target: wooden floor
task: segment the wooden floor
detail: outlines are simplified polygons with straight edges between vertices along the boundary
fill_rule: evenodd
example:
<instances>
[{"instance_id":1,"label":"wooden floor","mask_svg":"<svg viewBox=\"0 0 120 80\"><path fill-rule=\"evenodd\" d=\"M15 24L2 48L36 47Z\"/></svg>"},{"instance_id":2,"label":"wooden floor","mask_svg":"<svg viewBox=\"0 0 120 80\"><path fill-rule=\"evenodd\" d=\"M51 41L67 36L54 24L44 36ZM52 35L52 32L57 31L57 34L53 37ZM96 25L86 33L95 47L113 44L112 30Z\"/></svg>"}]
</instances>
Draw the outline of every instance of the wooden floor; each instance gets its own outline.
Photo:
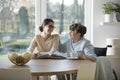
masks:
<instances>
[{"instance_id":1,"label":"wooden floor","mask_svg":"<svg viewBox=\"0 0 120 80\"><path fill-rule=\"evenodd\" d=\"M118 79L119 80L120 80L120 55L117 55L113 56L108 56L108 57L111 62L113 68L117 75Z\"/></svg>"}]
</instances>

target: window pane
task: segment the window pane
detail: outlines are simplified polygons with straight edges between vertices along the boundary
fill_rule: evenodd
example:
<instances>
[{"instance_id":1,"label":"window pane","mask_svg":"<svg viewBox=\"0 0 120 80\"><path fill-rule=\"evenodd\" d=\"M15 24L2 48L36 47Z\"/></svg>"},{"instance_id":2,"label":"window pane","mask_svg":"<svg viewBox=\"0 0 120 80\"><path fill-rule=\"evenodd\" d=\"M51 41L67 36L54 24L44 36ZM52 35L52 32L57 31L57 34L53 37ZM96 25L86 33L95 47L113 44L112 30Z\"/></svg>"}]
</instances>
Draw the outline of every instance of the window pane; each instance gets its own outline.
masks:
<instances>
[{"instance_id":1,"label":"window pane","mask_svg":"<svg viewBox=\"0 0 120 80\"><path fill-rule=\"evenodd\" d=\"M55 32L61 33L59 34L63 33L67 33L69 31L69 27L72 23L79 22L83 24L84 24L84 6L85 0L46 0L48 1L47 4L47 16L48 18L52 18L55 22L55 27L56 25Z\"/></svg>"},{"instance_id":2,"label":"window pane","mask_svg":"<svg viewBox=\"0 0 120 80\"><path fill-rule=\"evenodd\" d=\"M0 54L4 54L8 52L9 51L11 51L24 52L28 46L31 40L34 35L35 24L34 20L35 22L35 4L34 0L0 0L0 41L3 46L3 47L0 48Z\"/></svg>"}]
</instances>

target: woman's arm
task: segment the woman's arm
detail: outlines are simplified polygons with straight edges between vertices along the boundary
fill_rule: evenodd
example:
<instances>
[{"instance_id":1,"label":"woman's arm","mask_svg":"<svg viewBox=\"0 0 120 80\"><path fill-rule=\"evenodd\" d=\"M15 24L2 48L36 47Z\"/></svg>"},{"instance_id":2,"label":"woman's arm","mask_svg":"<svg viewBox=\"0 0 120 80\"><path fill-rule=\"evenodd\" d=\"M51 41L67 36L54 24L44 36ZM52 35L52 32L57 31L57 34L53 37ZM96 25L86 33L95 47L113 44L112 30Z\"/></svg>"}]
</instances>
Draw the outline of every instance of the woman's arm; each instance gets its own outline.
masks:
<instances>
[{"instance_id":1,"label":"woman's arm","mask_svg":"<svg viewBox=\"0 0 120 80\"><path fill-rule=\"evenodd\" d=\"M95 53L94 52L94 48L92 44L88 41L88 43L87 41L84 47L84 51L83 49L85 55L96 57L97 57Z\"/></svg>"},{"instance_id":2,"label":"woman's arm","mask_svg":"<svg viewBox=\"0 0 120 80\"><path fill-rule=\"evenodd\" d=\"M52 46L49 52L51 54L59 50L59 49L60 43L59 45L60 40L59 35L55 34L53 36Z\"/></svg>"},{"instance_id":3,"label":"woman's arm","mask_svg":"<svg viewBox=\"0 0 120 80\"><path fill-rule=\"evenodd\" d=\"M78 57L78 59L85 60L89 60L93 62L97 61L96 60L96 58L95 57L82 54Z\"/></svg>"},{"instance_id":4,"label":"woman's arm","mask_svg":"<svg viewBox=\"0 0 120 80\"><path fill-rule=\"evenodd\" d=\"M31 42L28 48L27 47L27 52L31 53L33 59L34 58L37 56L37 55L33 53L34 50L37 44L35 40L35 37L34 37Z\"/></svg>"},{"instance_id":5,"label":"woman's arm","mask_svg":"<svg viewBox=\"0 0 120 80\"><path fill-rule=\"evenodd\" d=\"M87 41L84 45L84 50L83 48L84 54L81 54L79 57L79 59L87 60L94 61L96 60L96 54L94 52L94 48L92 44L91 45L90 41Z\"/></svg>"}]
</instances>

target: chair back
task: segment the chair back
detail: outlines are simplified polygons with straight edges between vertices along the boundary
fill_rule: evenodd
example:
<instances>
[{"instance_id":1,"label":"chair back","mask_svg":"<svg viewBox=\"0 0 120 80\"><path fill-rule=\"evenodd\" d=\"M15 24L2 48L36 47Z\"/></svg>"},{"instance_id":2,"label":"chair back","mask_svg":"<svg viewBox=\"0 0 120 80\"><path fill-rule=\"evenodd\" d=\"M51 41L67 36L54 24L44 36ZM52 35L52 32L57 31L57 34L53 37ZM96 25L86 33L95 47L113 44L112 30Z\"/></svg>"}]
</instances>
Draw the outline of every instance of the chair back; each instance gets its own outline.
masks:
<instances>
[{"instance_id":1,"label":"chair back","mask_svg":"<svg viewBox=\"0 0 120 80\"><path fill-rule=\"evenodd\" d=\"M107 47L94 47L94 51L97 56L106 56L107 51Z\"/></svg>"},{"instance_id":2,"label":"chair back","mask_svg":"<svg viewBox=\"0 0 120 80\"><path fill-rule=\"evenodd\" d=\"M32 80L32 78L30 70L25 68L26 69L21 68L23 69L18 69L4 68L0 68L0 80Z\"/></svg>"},{"instance_id":3,"label":"chair back","mask_svg":"<svg viewBox=\"0 0 120 80\"><path fill-rule=\"evenodd\" d=\"M91 62L93 63L85 64L81 64L78 70L77 76L77 80L94 80L95 78L96 64L95 62Z\"/></svg>"}]
</instances>

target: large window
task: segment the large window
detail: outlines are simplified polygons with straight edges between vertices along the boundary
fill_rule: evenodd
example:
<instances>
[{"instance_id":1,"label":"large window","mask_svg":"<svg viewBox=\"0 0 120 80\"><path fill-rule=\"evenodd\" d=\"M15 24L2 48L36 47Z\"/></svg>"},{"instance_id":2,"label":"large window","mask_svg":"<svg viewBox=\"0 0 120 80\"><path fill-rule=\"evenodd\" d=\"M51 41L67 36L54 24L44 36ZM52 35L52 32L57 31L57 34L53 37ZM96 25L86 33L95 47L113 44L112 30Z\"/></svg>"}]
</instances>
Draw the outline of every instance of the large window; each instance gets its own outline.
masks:
<instances>
[{"instance_id":1,"label":"large window","mask_svg":"<svg viewBox=\"0 0 120 80\"><path fill-rule=\"evenodd\" d=\"M69 26L73 23L79 22L83 24L84 24L84 10L85 0L47 0L47 16L48 18L52 18L55 22L55 28L56 26L55 31L55 32L60 33L58 34L62 34L61 35L60 39L62 43L66 41L69 37L69 33L68 35L69 30Z\"/></svg>"},{"instance_id":2,"label":"large window","mask_svg":"<svg viewBox=\"0 0 120 80\"><path fill-rule=\"evenodd\" d=\"M55 27L56 27L54 32L56 32L62 35L61 39L62 39L64 42L66 38L67 40L68 34L67 35L65 34L69 32L69 27L72 23L79 22L83 24L84 24L84 10L85 0L6 0L0 0L0 54L4 54L10 51L24 52L29 45L30 42L34 35L35 29L35 23L37 24L36 28L36 32L38 30L38 26L41 24L43 17L44 19L47 15L48 18L52 18L55 22ZM35 1L36 1L36 6L36 10L35 7ZM35 20L35 16L36 15L36 18L39 18ZM35 9L37 13L35 15ZM47 5L46 3L47 1Z\"/></svg>"},{"instance_id":3,"label":"large window","mask_svg":"<svg viewBox=\"0 0 120 80\"><path fill-rule=\"evenodd\" d=\"M34 0L0 0L0 43L1 45L0 50L0 54L4 54L8 52L9 51L14 51L21 52L25 51L29 44L29 43L34 35L35 23L35 5Z\"/></svg>"},{"instance_id":4,"label":"large window","mask_svg":"<svg viewBox=\"0 0 120 80\"><path fill-rule=\"evenodd\" d=\"M48 1L47 4L47 17L50 18L54 19L56 28L56 32L59 32L60 34L64 32L68 32L69 29L68 29L71 24L77 22L79 22L83 24L84 22L84 6L85 0L46 0Z\"/></svg>"}]
</instances>

